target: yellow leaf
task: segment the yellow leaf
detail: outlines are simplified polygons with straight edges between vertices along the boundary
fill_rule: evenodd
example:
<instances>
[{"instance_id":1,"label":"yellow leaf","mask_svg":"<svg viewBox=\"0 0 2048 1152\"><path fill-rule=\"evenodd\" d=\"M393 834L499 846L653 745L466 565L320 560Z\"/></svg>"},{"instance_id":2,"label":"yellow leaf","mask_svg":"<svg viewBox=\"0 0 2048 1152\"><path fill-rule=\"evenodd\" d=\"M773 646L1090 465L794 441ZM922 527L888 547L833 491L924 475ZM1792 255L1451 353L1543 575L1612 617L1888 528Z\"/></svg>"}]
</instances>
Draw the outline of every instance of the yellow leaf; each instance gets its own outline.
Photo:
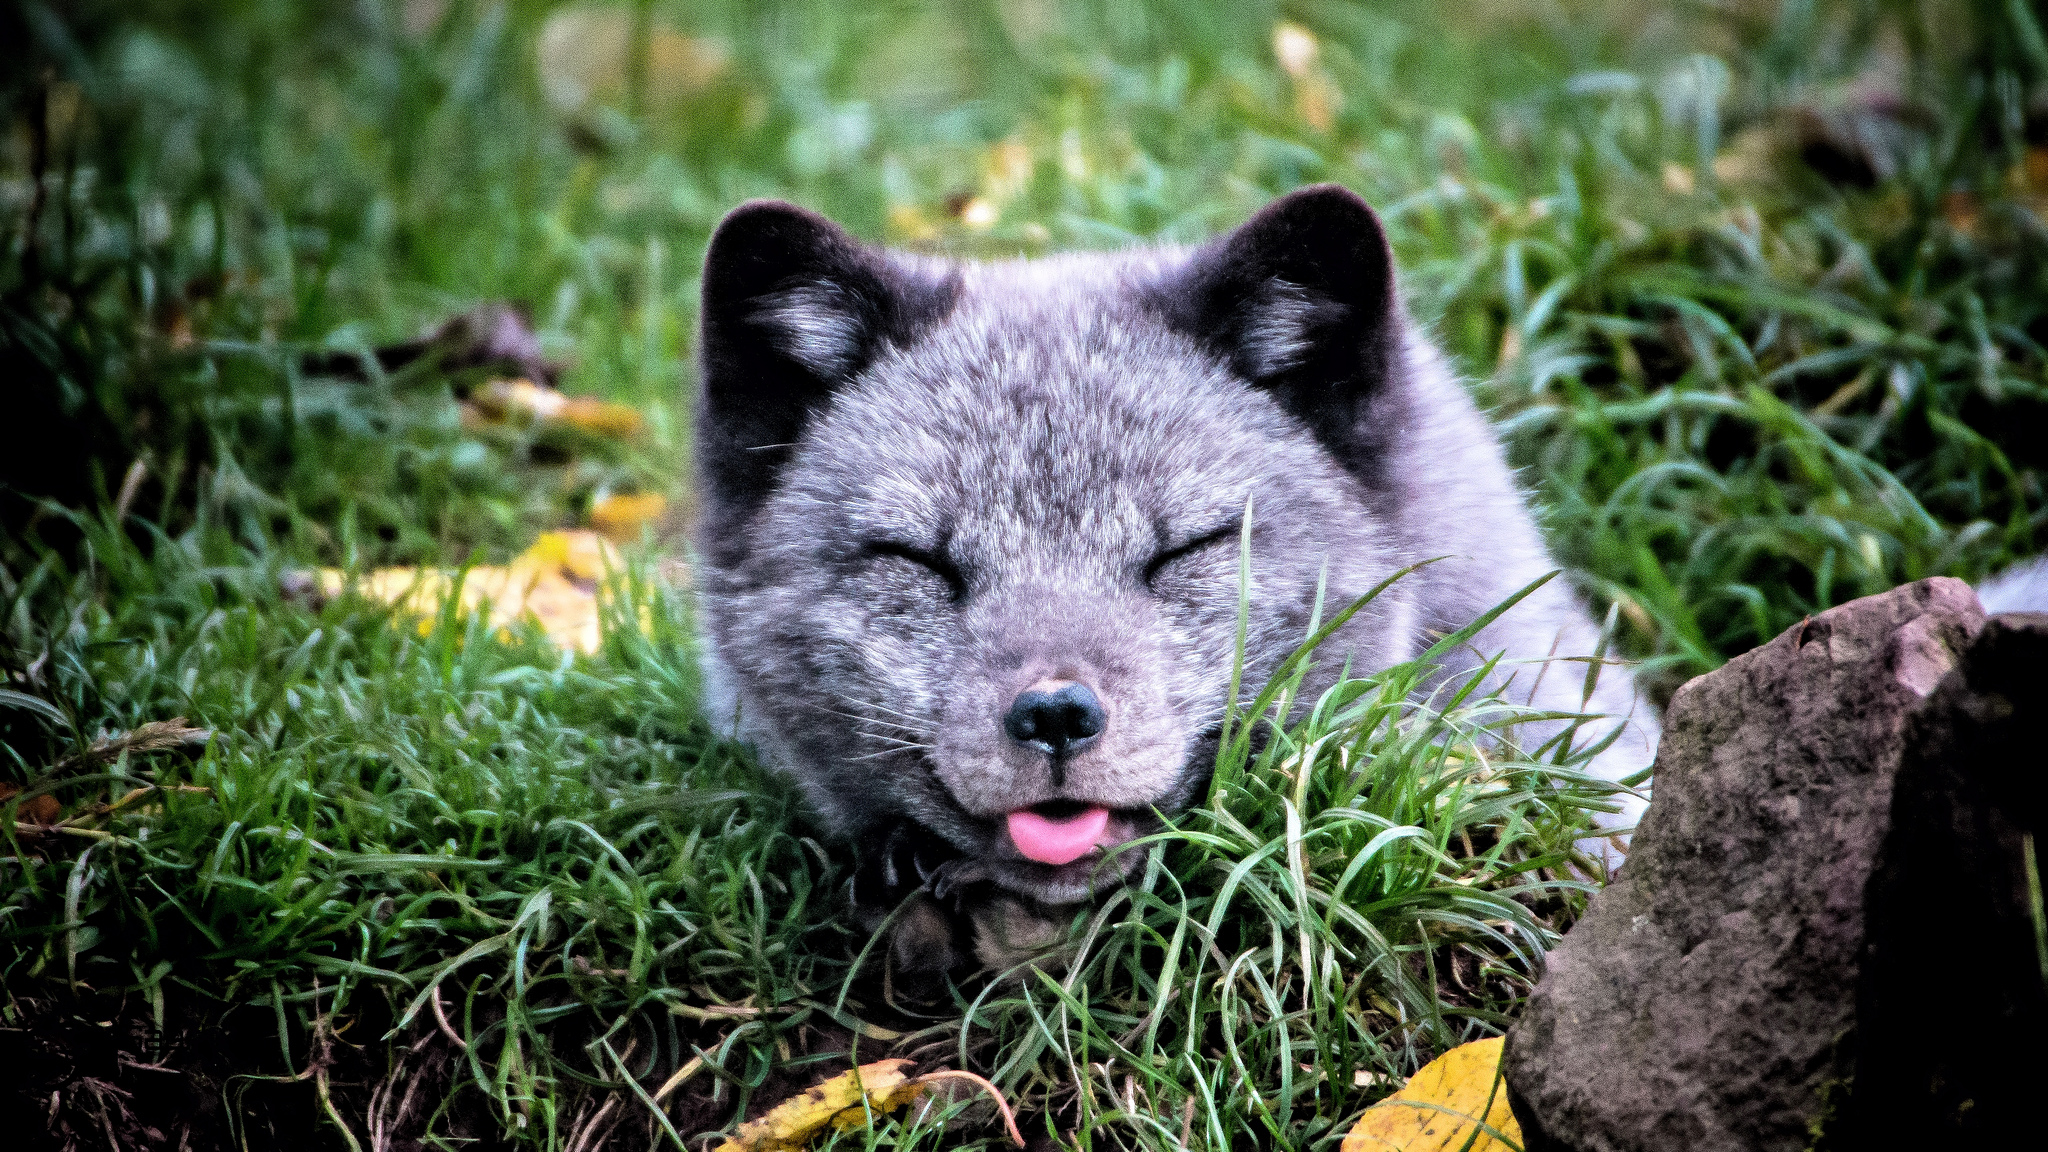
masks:
<instances>
[{"instance_id":1,"label":"yellow leaf","mask_svg":"<svg viewBox=\"0 0 2048 1152\"><path fill-rule=\"evenodd\" d=\"M471 392L469 403L480 415L492 420L528 422L559 417L569 401L562 393L522 378L491 380Z\"/></svg>"},{"instance_id":2,"label":"yellow leaf","mask_svg":"<svg viewBox=\"0 0 2048 1152\"><path fill-rule=\"evenodd\" d=\"M637 28L635 11L627 6L584 5L555 12L541 27L534 50L548 100L564 113L574 113L596 103L624 107L636 75L641 85L640 97L656 119L674 117L694 98L726 77L731 67L731 51L719 40L687 36L659 21Z\"/></svg>"},{"instance_id":3,"label":"yellow leaf","mask_svg":"<svg viewBox=\"0 0 2048 1152\"><path fill-rule=\"evenodd\" d=\"M584 529L544 533L507 566L474 566L463 575L455 612L461 616L484 611L488 623L501 638L509 638L511 627L524 618L536 619L554 644L585 653L594 653L601 643L601 582L607 574L624 570L617 551L598 534ZM353 587L362 596L394 605L421 618L418 626L423 635L431 631L434 619L456 585L454 574L431 569L385 568L354 576ZM317 574L322 594L333 597L352 585L349 572L325 568Z\"/></svg>"},{"instance_id":4,"label":"yellow leaf","mask_svg":"<svg viewBox=\"0 0 2048 1152\"><path fill-rule=\"evenodd\" d=\"M644 526L656 520L666 509L666 499L658 493L608 495L593 501L589 516L592 528L613 541L630 541L637 538Z\"/></svg>"},{"instance_id":5,"label":"yellow leaf","mask_svg":"<svg viewBox=\"0 0 2048 1152\"><path fill-rule=\"evenodd\" d=\"M562 422L596 435L621 439L630 438L639 434L643 426L643 418L637 410L625 404L588 397L570 397L562 406L556 418Z\"/></svg>"},{"instance_id":6,"label":"yellow leaf","mask_svg":"<svg viewBox=\"0 0 2048 1152\"><path fill-rule=\"evenodd\" d=\"M549 576L538 580L527 590L521 606L523 613L536 619L553 642L562 647L586 653L595 653L601 644L599 600L593 593L559 577Z\"/></svg>"},{"instance_id":7,"label":"yellow leaf","mask_svg":"<svg viewBox=\"0 0 2048 1152\"><path fill-rule=\"evenodd\" d=\"M1507 1102L1506 1089L1498 1075L1503 1039L1495 1037L1458 1046L1424 1066L1399 1092L1367 1110L1341 1144L1341 1152L1503 1152L1522 1143L1522 1135Z\"/></svg>"},{"instance_id":8,"label":"yellow leaf","mask_svg":"<svg viewBox=\"0 0 2048 1152\"><path fill-rule=\"evenodd\" d=\"M552 573L571 580L595 583L608 573L622 571L623 565L617 551L597 533L587 530L560 530L542 533L532 545L512 562L515 568L526 566L543 573Z\"/></svg>"},{"instance_id":9,"label":"yellow leaf","mask_svg":"<svg viewBox=\"0 0 2048 1152\"><path fill-rule=\"evenodd\" d=\"M887 224L893 236L908 242L926 242L936 237L940 230L917 205L906 203L895 203L888 209Z\"/></svg>"},{"instance_id":10,"label":"yellow leaf","mask_svg":"<svg viewBox=\"0 0 2048 1152\"><path fill-rule=\"evenodd\" d=\"M901 1058L870 1063L814 1086L802 1094L782 1102L757 1119L741 1125L734 1137L721 1144L714 1152L784 1152L803 1147L830 1126L845 1128L864 1124L869 1107L878 1112L891 1111L913 1102L924 1088L905 1074L913 1062ZM861 1106L865 1095L868 1108Z\"/></svg>"},{"instance_id":11,"label":"yellow leaf","mask_svg":"<svg viewBox=\"0 0 2048 1152\"><path fill-rule=\"evenodd\" d=\"M490 380L471 392L465 413L480 421L517 424L554 423L565 424L599 436L621 439L637 436L645 425L642 415L632 406L591 397L572 397L524 378Z\"/></svg>"},{"instance_id":12,"label":"yellow leaf","mask_svg":"<svg viewBox=\"0 0 2048 1152\"><path fill-rule=\"evenodd\" d=\"M1314 73L1295 82L1295 113L1310 127L1319 132L1328 132L1334 124L1335 117L1342 108L1344 102L1342 93L1328 77L1320 73Z\"/></svg>"}]
</instances>

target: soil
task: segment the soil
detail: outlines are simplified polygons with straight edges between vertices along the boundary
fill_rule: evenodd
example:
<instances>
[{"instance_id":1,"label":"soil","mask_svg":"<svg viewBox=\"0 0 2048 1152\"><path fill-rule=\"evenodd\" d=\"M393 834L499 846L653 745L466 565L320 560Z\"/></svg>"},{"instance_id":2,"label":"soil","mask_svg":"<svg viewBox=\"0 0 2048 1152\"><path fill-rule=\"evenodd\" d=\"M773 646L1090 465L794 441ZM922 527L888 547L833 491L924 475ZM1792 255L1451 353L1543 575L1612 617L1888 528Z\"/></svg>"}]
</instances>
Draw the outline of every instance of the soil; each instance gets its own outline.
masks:
<instances>
[{"instance_id":1,"label":"soil","mask_svg":"<svg viewBox=\"0 0 2048 1152\"><path fill-rule=\"evenodd\" d=\"M223 1011L201 1011L195 996L166 993L164 1028L158 1032L150 1005L135 998L86 997L74 1001L12 999L9 1026L0 1028L0 1108L14 1118L6 1143L20 1150L196 1150L291 1147L308 1152L348 1152L348 1141L326 1117L318 1097L321 1078L337 1110L366 1136L361 1120L387 1071L387 1047L374 1039L389 1028L359 1017L345 1032L370 1039L367 1044L323 1036L318 1060L306 1054L301 1037L298 1069L287 1069L273 1013L245 1005ZM488 1113L464 1118L458 1110L451 1127L478 1138L478 1149L502 1147ZM427 1049L439 1048L439 1078L445 1087L448 1042L433 1034ZM378 1145L393 1152L419 1146L410 1140L392 1140Z\"/></svg>"},{"instance_id":2,"label":"soil","mask_svg":"<svg viewBox=\"0 0 2048 1152\"><path fill-rule=\"evenodd\" d=\"M295 1032L291 1068L281 1048L275 1014L267 1004L227 1007L175 989L167 992L162 1032L148 1003L137 998L11 999L0 1032L0 1109L13 1118L0 1142L13 1152L199 1152L235 1148L291 1148L295 1152L350 1152L350 1144L320 1101L322 1081L335 1112L345 1120L361 1152L424 1152L428 1123L441 1138L480 1152L513 1149L495 1111L479 1090L459 1090L438 1117L453 1079L470 1075L461 1051L429 1022L385 1041L392 1020L381 1004L365 1009L311 1040ZM578 1152L649 1148L665 1141L637 1095L568 1086L557 1111L566 1132L579 1135ZM700 1073L669 1101L669 1121L685 1136L722 1129L732 1118L736 1101L730 1085L713 1100L714 1076ZM803 1027L790 1032L791 1053L855 1053L863 1062L897 1054L836 1027ZM835 1060L776 1069L750 1094L753 1114L846 1067Z\"/></svg>"}]
</instances>

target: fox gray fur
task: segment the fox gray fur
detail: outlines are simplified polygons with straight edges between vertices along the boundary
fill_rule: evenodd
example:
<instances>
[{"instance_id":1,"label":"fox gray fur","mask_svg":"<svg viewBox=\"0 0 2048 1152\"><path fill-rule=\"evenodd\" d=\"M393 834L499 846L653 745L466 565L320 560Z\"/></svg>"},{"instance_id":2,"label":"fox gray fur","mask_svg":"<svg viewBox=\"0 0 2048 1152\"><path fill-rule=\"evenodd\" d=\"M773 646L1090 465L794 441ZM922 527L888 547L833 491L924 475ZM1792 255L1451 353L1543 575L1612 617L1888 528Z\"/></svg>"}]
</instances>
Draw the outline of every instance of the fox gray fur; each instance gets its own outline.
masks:
<instances>
[{"instance_id":1,"label":"fox gray fur","mask_svg":"<svg viewBox=\"0 0 2048 1152\"><path fill-rule=\"evenodd\" d=\"M1381 668L1411 657L1554 568L1489 425L1402 307L1381 222L1354 193L1323 185L1292 193L1208 246L994 263L950 263L862 246L824 218L784 203L752 202L733 210L713 236L704 271L697 445L700 613L713 712L799 784L828 832L859 847L864 861L854 898L872 914L922 888L895 953L926 969L1009 956L1048 912L1085 899L1105 881L1099 850L1154 829L1159 817L1199 800L1213 766L1238 629L1240 523L1252 505L1245 684L1254 690L1306 633L1323 576L1327 605L1346 605L1406 565L1446 556L1392 585L1327 644L1327 667ZM1599 630L1562 582L1552 581L1478 634L1466 665L1503 650L1509 694L1542 709L1581 710L1586 664L1541 665L1595 652ZM1624 729L1594 765L1612 779L1650 765L1659 729L1624 669L1602 673L1590 705ZM1095 702L1073 744L1026 740L1013 717L1040 690ZM1095 850L1063 865L1025 854L1022 827L1066 829L1108 811ZM1142 854L1117 856L1126 876Z\"/></svg>"},{"instance_id":2,"label":"fox gray fur","mask_svg":"<svg viewBox=\"0 0 2048 1152\"><path fill-rule=\"evenodd\" d=\"M2013 566L1985 580L1976 590L1986 614L2048 611L2048 557L2036 557Z\"/></svg>"}]
</instances>

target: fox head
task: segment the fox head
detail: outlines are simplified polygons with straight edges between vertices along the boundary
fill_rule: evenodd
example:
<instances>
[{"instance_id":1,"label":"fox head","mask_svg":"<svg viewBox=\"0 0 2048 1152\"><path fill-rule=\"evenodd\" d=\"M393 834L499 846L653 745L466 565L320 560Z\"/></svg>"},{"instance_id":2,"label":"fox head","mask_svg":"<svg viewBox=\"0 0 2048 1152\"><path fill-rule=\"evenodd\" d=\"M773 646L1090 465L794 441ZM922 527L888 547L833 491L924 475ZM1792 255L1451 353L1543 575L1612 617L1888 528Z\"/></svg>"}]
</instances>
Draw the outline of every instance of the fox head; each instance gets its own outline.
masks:
<instances>
[{"instance_id":1,"label":"fox head","mask_svg":"<svg viewBox=\"0 0 2048 1152\"><path fill-rule=\"evenodd\" d=\"M1305 635L1317 604L1344 605L1397 569L1400 555L1377 508L1396 497L1383 446L1403 429L1408 347L1386 238L1374 213L1351 192L1328 185L1291 194L1205 248L955 265L866 247L820 216L783 203L753 202L734 210L715 232L704 267L697 447L701 608L716 706L802 787L829 827L859 843L914 825L1007 890L1048 903L1072 902L1140 855L1110 851L1199 797L1211 772L1240 630L1240 535L1249 515L1244 682L1253 688ZM1364 663L1398 660L1418 628L1399 585L1349 624L1345 651Z\"/></svg>"}]
</instances>

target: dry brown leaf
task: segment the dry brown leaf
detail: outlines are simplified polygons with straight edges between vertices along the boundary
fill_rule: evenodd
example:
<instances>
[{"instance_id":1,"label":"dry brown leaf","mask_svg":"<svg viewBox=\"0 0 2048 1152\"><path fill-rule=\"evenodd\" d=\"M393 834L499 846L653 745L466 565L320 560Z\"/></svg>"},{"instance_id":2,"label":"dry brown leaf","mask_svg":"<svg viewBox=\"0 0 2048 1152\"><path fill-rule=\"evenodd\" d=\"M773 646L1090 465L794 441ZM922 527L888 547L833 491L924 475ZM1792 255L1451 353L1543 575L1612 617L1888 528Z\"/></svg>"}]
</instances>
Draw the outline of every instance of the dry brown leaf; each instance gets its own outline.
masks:
<instances>
[{"instance_id":1,"label":"dry brown leaf","mask_svg":"<svg viewBox=\"0 0 2048 1152\"><path fill-rule=\"evenodd\" d=\"M1957 189L1944 194L1941 204L1943 218L1955 231L1966 236L1976 236L1982 219L1982 202L1973 192Z\"/></svg>"},{"instance_id":2,"label":"dry brown leaf","mask_svg":"<svg viewBox=\"0 0 2048 1152\"><path fill-rule=\"evenodd\" d=\"M18 822L45 825L54 824L62 814L61 804L53 795L45 793L22 801L17 810ZM11 783L0 783L0 806L4 804L22 791L21 786Z\"/></svg>"},{"instance_id":3,"label":"dry brown leaf","mask_svg":"<svg viewBox=\"0 0 2048 1152\"><path fill-rule=\"evenodd\" d=\"M1508 1105L1505 1087L1498 1078L1503 1039L1495 1037L1458 1046L1422 1067L1402 1090L1367 1110L1342 1142L1340 1152L1505 1152L1522 1144L1522 1135Z\"/></svg>"},{"instance_id":4,"label":"dry brown leaf","mask_svg":"<svg viewBox=\"0 0 2048 1152\"><path fill-rule=\"evenodd\" d=\"M169 750L202 748L214 735L210 730L189 726L184 716L169 720L148 722L128 732L97 739L86 753L64 759L54 767L61 771L113 761L124 753L140 755Z\"/></svg>"},{"instance_id":5,"label":"dry brown leaf","mask_svg":"<svg viewBox=\"0 0 2048 1152\"><path fill-rule=\"evenodd\" d=\"M1296 115L1311 128L1318 132L1329 132L1344 104L1342 92L1328 76L1318 72L1295 82L1295 96L1294 107Z\"/></svg>"},{"instance_id":6,"label":"dry brown leaf","mask_svg":"<svg viewBox=\"0 0 2048 1152\"><path fill-rule=\"evenodd\" d=\"M2015 166L2009 181L2015 195L2026 208L2040 218L2048 220L2048 146L2037 145L2029 148L2021 162Z\"/></svg>"}]
</instances>

